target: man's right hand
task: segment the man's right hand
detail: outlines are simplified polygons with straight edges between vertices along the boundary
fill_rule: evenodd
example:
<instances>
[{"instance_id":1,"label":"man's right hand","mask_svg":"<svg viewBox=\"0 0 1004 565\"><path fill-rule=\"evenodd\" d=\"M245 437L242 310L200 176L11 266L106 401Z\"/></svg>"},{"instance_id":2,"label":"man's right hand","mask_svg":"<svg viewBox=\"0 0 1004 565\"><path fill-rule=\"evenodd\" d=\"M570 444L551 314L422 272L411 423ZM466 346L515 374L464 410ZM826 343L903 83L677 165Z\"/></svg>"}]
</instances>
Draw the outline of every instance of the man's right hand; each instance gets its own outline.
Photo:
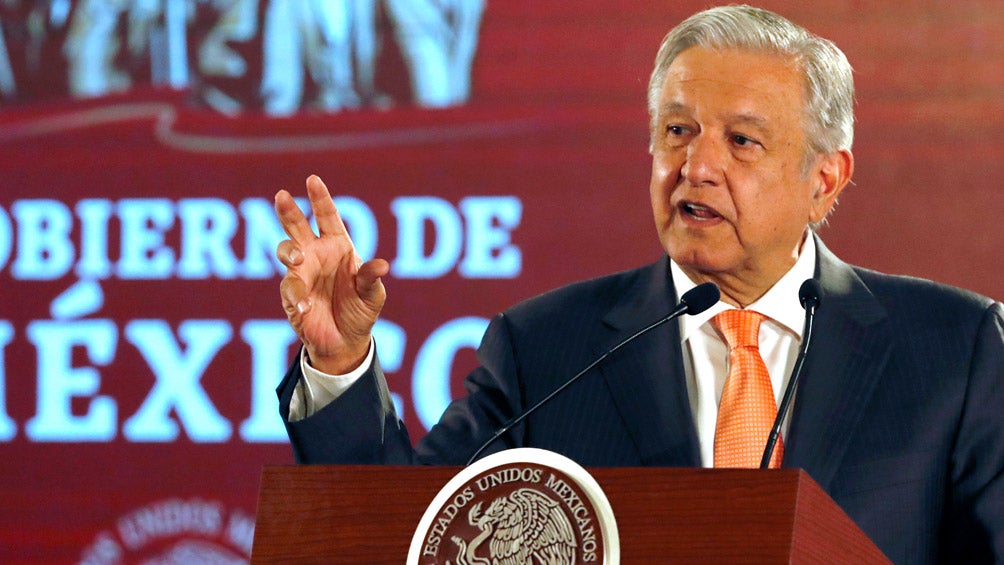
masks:
<instances>
[{"instance_id":1,"label":"man's right hand","mask_svg":"<svg viewBox=\"0 0 1004 565\"><path fill-rule=\"evenodd\" d=\"M327 188L318 176L312 174L306 181L308 196L318 225L319 235L314 234L306 218L287 191L281 190L275 195L275 210L284 229L290 238L278 244L277 257L288 269L280 285L282 303L290 324L306 348L311 366L327 374L345 374L358 367L366 357L371 339L371 332L386 299L386 292L380 278L389 272L389 264L380 258L363 263L356 251Z\"/></svg>"}]
</instances>

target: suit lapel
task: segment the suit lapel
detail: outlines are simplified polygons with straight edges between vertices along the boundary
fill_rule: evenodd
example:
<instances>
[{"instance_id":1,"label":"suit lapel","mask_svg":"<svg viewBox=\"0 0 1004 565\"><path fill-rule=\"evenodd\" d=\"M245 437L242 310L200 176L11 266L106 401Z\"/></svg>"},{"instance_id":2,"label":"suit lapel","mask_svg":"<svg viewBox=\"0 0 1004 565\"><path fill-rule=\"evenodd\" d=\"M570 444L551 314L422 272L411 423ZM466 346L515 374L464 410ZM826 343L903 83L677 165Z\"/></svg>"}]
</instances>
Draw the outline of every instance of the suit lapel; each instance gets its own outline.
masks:
<instances>
[{"instance_id":1,"label":"suit lapel","mask_svg":"<svg viewBox=\"0 0 1004 565\"><path fill-rule=\"evenodd\" d=\"M638 450L643 465L678 466L695 466L701 464L698 443L691 412L683 363L678 322L669 322L641 337L635 342L614 354L600 367L615 404ZM609 333L596 345L598 355L648 324L669 313L675 304L676 298L668 267L668 256L643 271L637 282L602 319Z\"/></svg>"},{"instance_id":2,"label":"suit lapel","mask_svg":"<svg viewBox=\"0 0 1004 565\"><path fill-rule=\"evenodd\" d=\"M837 470L889 357L891 342L890 326L883 308L852 269L827 250L817 237L818 260L817 274L823 293L815 323L813 342L807 355L805 370L799 384L786 445L785 467L803 467L825 490Z\"/></svg>"}]
</instances>

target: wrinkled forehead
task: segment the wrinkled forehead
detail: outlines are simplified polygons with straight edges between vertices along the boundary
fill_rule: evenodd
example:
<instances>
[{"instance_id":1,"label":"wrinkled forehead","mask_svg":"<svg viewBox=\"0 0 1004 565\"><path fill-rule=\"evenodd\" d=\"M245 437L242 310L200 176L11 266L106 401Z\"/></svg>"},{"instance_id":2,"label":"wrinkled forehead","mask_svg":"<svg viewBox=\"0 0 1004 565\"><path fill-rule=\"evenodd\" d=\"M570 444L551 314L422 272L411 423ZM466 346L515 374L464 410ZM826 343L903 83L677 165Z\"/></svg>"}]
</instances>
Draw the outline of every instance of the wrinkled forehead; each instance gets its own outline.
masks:
<instances>
[{"instance_id":1,"label":"wrinkled forehead","mask_svg":"<svg viewBox=\"0 0 1004 565\"><path fill-rule=\"evenodd\" d=\"M800 115L805 106L806 95L800 64L789 56L766 52L731 49L713 49L695 47L681 52L670 65L663 80L658 101L658 111L675 110L701 102L726 107L735 112L759 116L765 112L774 114L793 112Z\"/></svg>"}]
</instances>

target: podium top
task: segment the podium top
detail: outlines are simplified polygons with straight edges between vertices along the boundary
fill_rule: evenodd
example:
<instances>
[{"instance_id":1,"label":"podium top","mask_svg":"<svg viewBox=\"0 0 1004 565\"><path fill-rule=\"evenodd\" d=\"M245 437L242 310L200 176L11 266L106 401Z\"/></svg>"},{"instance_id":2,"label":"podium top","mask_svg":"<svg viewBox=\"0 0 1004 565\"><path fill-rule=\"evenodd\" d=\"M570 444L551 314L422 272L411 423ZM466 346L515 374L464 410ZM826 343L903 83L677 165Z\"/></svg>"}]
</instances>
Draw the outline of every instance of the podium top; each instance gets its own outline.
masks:
<instances>
[{"instance_id":1,"label":"podium top","mask_svg":"<svg viewBox=\"0 0 1004 565\"><path fill-rule=\"evenodd\" d=\"M797 469L760 470L653 468L593 468L588 470L602 487L617 518L623 563L665 562L850 563L889 563L881 552L805 472ZM434 467L345 465L341 466L268 466L263 469L251 563L403 563L407 555L411 538L428 505L460 467Z\"/></svg>"}]
</instances>

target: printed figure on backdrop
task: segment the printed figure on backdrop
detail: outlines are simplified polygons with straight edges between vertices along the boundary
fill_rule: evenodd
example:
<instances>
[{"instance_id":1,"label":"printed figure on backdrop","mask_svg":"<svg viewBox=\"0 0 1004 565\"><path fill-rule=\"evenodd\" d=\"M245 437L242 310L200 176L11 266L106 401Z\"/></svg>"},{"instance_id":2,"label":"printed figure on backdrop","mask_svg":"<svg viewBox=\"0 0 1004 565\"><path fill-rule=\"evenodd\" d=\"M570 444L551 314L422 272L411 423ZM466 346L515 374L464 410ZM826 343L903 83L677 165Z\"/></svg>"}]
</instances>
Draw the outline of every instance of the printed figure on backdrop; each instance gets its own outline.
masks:
<instances>
[{"instance_id":1,"label":"printed figure on backdrop","mask_svg":"<svg viewBox=\"0 0 1004 565\"><path fill-rule=\"evenodd\" d=\"M32 82L45 72L45 48L59 30L65 29L71 6L71 0L36 0L29 2L14 0L0 0L0 101L6 102L29 98L36 90Z\"/></svg>"},{"instance_id":2,"label":"printed figure on backdrop","mask_svg":"<svg viewBox=\"0 0 1004 565\"><path fill-rule=\"evenodd\" d=\"M4 29L5 22L9 20L5 13L0 12L0 102L13 99L17 93L17 84L14 73L11 56L7 48L7 34ZM15 6L15 0L3 0L0 4L0 10Z\"/></svg>"},{"instance_id":3,"label":"printed figure on backdrop","mask_svg":"<svg viewBox=\"0 0 1004 565\"><path fill-rule=\"evenodd\" d=\"M128 22L125 40L127 57L131 60L137 60L147 52L154 20L161 14L158 0L80 0L73 12L63 49L68 65L68 86L70 94L75 97L95 97L126 90L133 85L133 78L115 63L122 48L122 40L119 28L121 18L125 15Z\"/></svg>"},{"instance_id":4,"label":"printed figure on backdrop","mask_svg":"<svg viewBox=\"0 0 1004 565\"><path fill-rule=\"evenodd\" d=\"M375 44L376 24L375 0L276 0L268 4L263 27L263 64L261 92L266 113L273 115L289 115L304 106L312 106L328 112L357 108L363 105L364 93L371 96L374 91L373 81L376 52ZM305 70L317 87L318 93L315 100L304 102ZM356 68L361 81L357 85Z\"/></svg>"},{"instance_id":5,"label":"printed figure on backdrop","mask_svg":"<svg viewBox=\"0 0 1004 565\"><path fill-rule=\"evenodd\" d=\"M260 107L268 115L287 116L306 109L330 113L364 107L389 108L392 100L378 86L383 25L390 24L408 75L414 104L437 109L466 103L471 94L471 73L485 1L481 0L167 0L59 0L34 3L29 10L13 0L0 0L0 28L0 97L5 100L54 95L51 73L65 72L65 95L76 98L93 98L126 91L146 82L178 89L192 88L199 102L228 115ZM34 80L39 88L23 88Z\"/></svg>"},{"instance_id":6,"label":"printed figure on backdrop","mask_svg":"<svg viewBox=\"0 0 1004 565\"><path fill-rule=\"evenodd\" d=\"M418 105L428 107L446 107L461 104L467 101L470 95L472 62L476 49L481 18L484 8L484 0L385 0L389 14L394 23L395 35L409 67L414 100Z\"/></svg>"},{"instance_id":7,"label":"printed figure on backdrop","mask_svg":"<svg viewBox=\"0 0 1004 565\"><path fill-rule=\"evenodd\" d=\"M233 115L241 111L246 103L226 93L212 84L212 79L238 79L245 76L249 70L249 62L230 44L251 42L258 32L258 0L215 0L220 15L197 47L197 71L203 79L199 84L199 96L203 102L222 113Z\"/></svg>"},{"instance_id":8,"label":"printed figure on backdrop","mask_svg":"<svg viewBox=\"0 0 1004 565\"><path fill-rule=\"evenodd\" d=\"M247 70L241 59L226 47L226 41L249 40L254 34L256 1L246 0L81 0L70 11L70 24L62 50L68 64L68 90L70 95L78 98L95 97L125 91L146 81L154 85L166 85L176 89L186 88L191 84L193 71L189 68L189 55L193 50L197 56L196 72L203 71L209 76L240 76ZM198 36L191 27L202 22L196 19L201 10L211 14L216 23L205 36L200 47L191 50L188 43Z\"/></svg>"},{"instance_id":9,"label":"printed figure on backdrop","mask_svg":"<svg viewBox=\"0 0 1004 565\"><path fill-rule=\"evenodd\" d=\"M304 69L308 72L319 89L315 107L328 111L365 106L386 107L388 99L376 91L375 80L378 51L376 8L375 0L320 1L316 0L279 0L271 3L267 11L263 34L264 62L262 92L266 112L275 115L288 115L303 106ZM426 0L387 0L385 4L394 29L394 34L409 70L414 103L426 107L447 107L465 103L470 97L471 71L484 5L483 0L430 1Z\"/></svg>"}]
</instances>

